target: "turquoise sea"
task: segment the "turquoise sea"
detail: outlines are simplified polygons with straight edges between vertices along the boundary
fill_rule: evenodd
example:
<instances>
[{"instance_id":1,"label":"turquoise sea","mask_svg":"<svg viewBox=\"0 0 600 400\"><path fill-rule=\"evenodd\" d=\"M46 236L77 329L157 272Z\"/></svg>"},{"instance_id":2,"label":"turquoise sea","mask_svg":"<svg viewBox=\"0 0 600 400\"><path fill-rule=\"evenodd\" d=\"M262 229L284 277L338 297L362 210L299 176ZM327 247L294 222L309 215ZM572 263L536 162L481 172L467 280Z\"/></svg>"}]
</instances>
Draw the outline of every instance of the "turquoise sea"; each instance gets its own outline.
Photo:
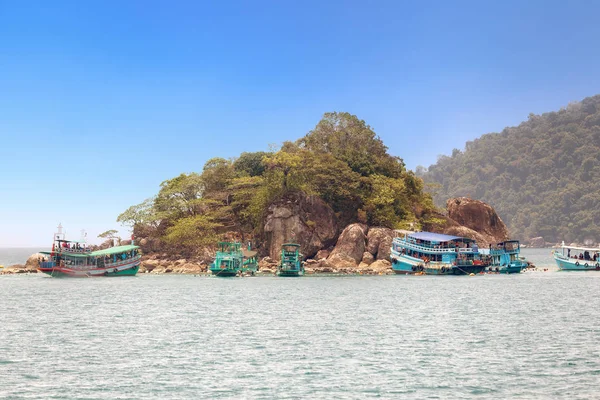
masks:
<instances>
[{"instance_id":1,"label":"turquoise sea","mask_svg":"<svg viewBox=\"0 0 600 400\"><path fill-rule=\"evenodd\" d=\"M0 276L0 399L94 399L271 398L352 399L357 398L520 399L587 399L599 397L600 377L600 273L560 272L553 270L510 275L483 275L472 277L393 276L306 277L285 279L272 277L224 278L165 275L142 275L130 278L100 279L56 279L37 274ZM526 249L532 261L549 259L550 249Z\"/></svg>"}]
</instances>

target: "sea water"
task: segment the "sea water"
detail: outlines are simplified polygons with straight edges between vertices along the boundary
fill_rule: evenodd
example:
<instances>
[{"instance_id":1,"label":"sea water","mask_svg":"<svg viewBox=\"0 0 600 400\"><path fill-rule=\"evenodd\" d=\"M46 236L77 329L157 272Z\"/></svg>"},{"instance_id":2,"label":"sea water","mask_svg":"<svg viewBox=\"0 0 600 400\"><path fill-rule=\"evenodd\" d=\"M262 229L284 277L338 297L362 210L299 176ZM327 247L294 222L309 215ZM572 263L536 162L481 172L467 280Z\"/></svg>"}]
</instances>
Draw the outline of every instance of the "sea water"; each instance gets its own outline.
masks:
<instances>
[{"instance_id":1,"label":"sea water","mask_svg":"<svg viewBox=\"0 0 600 400\"><path fill-rule=\"evenodd\" d=\"M370 276L281 278L273 277L226 278L144 274L136 277L89 279L56 279L41 274L0 276L0 398L88 399L275 398L467 398L482 399L519 398L599 398L600 379L600 272L561 272L554 270L508 275L448 276ZM537 253L540 259L549 259L549 249Z\"/></svg>"}]
</instances>

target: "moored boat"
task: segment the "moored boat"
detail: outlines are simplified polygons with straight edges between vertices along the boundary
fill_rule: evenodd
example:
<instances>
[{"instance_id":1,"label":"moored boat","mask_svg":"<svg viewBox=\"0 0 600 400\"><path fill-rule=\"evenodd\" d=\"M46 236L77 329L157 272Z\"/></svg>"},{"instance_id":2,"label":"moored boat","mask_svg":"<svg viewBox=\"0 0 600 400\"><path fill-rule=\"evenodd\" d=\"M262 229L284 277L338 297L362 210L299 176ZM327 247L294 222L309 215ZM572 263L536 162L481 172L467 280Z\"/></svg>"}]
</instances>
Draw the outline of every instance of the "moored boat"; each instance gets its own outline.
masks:
<instances>
[{"instance_id":1,"label":"moored boat","mask_svg":"<svg viewBox=\"0 0 600 400\"><path fill-rule=\"evenodd\" d=\"M392 270L398 274L410 274L421 273L431 275L463 275L476 274L484 271L488 264L487 260L482 257L475 241L468 238L429 232L413 232L396 230L392 244L391 253Z\"/></svg>"},{"instance_id":2,"label":"moored boat","mask_svg":"<svg viewBox=\"0 0 600 400\"><path fill-rule=\"evenodd\" d=\"M553 250L553 256L557 265L560 270L571 271L589 271L593 270L600 271L600 248L596 248L573 246L566 246L563 241L560 249Z\"/></svg>"},{"instance_id":3,"label":"moored boat","mask_svg":"<svg viewBox=\"0 0 600 400\"><path fill-rule=\"evenodd\" d=\"M72 241L66 240L60 224L54 238L51 252L39 252L44 256L39 261L38 270L54 277L103 277L132 276L137 274L140 264L141 252L138 246L133 245L118 246L92 252L84 241Z\"/></svg>"},{"instance_id":4,"label":"moored boat","mask_svg":"<svg viewBox=\"0 0 600 400\"><path fill-rule=\"evenodd\" d=\"M517 240L508 240L494 245L490 245L489 252L489 264L488 271L493 272L509 274L516 273L520 273L523 269L527 268L528 264L524 258L520 257L520 242Z\"/></svg>"},{"instance_id":5,"label":"moored boat","mask_svg":"<svg viewBox=\"0 0 600 400\"><path fill-rule=\"evenodd\" d=\"M237 242L218 242L218 248L214 262L210 266L210 270L213 275L221 277L230 277L238 275L242 271L244 259L243 252L241 248L241 244Z\"/></svg>"},{"instance_id":6,"label":"moored boat","mask_svg":"<svg viewBox=\"0 0 600 400\"><path fill-rule=\"evenodd\" d=\"M277 275L283 277L296 277L304 275L304 268L302 264L302 255L300 252L300 245L293 243L286 243L282 245L281 255L281 259L278 266L277 271Z\"/></svg>"}]
</instances>

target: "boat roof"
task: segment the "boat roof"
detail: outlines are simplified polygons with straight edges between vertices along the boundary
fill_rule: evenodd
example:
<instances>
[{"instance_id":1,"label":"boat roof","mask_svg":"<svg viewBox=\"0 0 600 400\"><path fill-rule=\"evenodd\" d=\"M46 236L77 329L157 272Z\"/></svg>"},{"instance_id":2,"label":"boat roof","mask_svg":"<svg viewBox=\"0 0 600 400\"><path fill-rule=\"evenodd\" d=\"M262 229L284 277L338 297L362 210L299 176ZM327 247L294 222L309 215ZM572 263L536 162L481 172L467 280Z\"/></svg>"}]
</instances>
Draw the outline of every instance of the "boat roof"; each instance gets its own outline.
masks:
<instances>
[{"instance_id":1,"label":"boat roof","mask_svg":"<svg viewBox=\"0 0 600 400\"><path fill-rule=\"evenodd\" d=\"M88 255L93 256L100 256L129 251L140 248L138 247L140 246L132 245L123 245L125 246L120 246L112 247L105 249L92 252Z\"/></svg>"},{"instance_id":2,"label":"boat roof","mask_svg":"<svg viewBox=\"0 0 600 400\"><path fill-rule=\"evenodd\" d=\"M600 252L600 248L595 248L585 247L575 246L563 245L562 248L578 250L589 251L596 252Z\"/></svg>"},{"instance_id":3,"label":"boat roof","mask_svg":"<svg viewBox=\"0 0 600 400\"><path fill-rule=\"evenodd\" d=\"M409 236L416 239L434 242L446 242L459 239L464 240L472 241L472 239L461 237L449 235L422 231L424 232L415 232L408 235Z\"/></svg>"},{"instance_id":4,"label":"boat roof","mask_svg":"<svg viewBox=\"0 0 600 400\"><path fill-rule=\"evenodd\" d=\"M286 243L282 244L282 248L284 246L286 246L300 247L300 244L292 243Z\"/></svg>"},{"instance_id":5,"label":"boat roof","mask_svg":"<svg viewBox=\"0 0 600 400\"><path fill-rule=\"evenodd\" d=\"M118 246L92 252L76 253L72 253L66 252L61 254L64 256L79 258L93 257L97 256L101 256L130 251L134 249L138 249L140 247L135 245L125 245L123 246ZM41 254L50 255L58 253L58 251L51 252L47 251L42 251Z\"/></svg>"}]
</instances>

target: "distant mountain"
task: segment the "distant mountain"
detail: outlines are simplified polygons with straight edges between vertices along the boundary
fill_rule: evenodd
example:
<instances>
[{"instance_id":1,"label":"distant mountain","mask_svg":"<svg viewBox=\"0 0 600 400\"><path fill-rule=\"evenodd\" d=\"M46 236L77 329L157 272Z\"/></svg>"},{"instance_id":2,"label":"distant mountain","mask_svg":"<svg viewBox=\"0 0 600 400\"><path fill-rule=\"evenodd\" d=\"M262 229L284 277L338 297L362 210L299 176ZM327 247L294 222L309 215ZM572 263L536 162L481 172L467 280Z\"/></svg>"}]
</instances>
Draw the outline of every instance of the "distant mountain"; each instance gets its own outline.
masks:
<instances>
[{"instance_id":1,"label":"distant mountain","mask_svg":"<svg viewBox=\"0 0 600 400\"><path fill-rule=\"evenodd\" d=\"M600 239L600 94L572 104L558 111L538 115L530 114L527 121L516 127L505 128L501 133L489 133L467 144L464 151L455 149L451 156L441 156L435 164L426 169L422 167L417 168L417 173L428 183L439 184L433 191L436 204L442 207L449 197L467 196L486 202L493 206L507 225L512 236L524 240L539 236L550 242L589 242L598 243Z\"/></svg>"}]
</instances>

